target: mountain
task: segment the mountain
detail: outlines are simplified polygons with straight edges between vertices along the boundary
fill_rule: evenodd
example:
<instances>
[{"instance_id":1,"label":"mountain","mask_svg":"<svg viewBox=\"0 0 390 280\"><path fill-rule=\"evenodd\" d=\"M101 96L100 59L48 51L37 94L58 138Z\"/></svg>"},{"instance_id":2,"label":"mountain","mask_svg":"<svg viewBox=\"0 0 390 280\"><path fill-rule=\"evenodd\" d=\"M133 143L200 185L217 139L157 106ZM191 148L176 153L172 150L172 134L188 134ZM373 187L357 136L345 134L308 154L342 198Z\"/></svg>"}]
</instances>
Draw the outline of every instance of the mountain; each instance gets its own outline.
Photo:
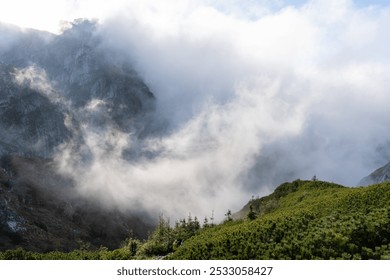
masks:
<instances>
[{"instance_id":1,"label":"mountain","mask_svg":"<svg viewBox=\"0 0 390 280\"><path fill-rule=\"evenodd\" d=\"M0 128L0 250L22 247L34 251L60 250L67 251L80 247L80 243L94 247L105 246L109 248L117 248L123 240L132 235L141 239L146 238L148 232L151 228L150 217L141 211L137 213L124 212L117 209L106 209L92 200L80 198L71 179L57 173L57 166L53 159L63 145L70 143L75 155L88 157L88 147L85 143L86 131L101 133L116 131L126 134L131 134L134 139L144 136L148 131L151 117L154 111L155 97L130 64L123 62L128 61L112 50L105 47L103 39L99 36L98 23L86 20L76 20L63 33L56 35L45 32L0 24Z\"/></svg>"},{"instance_id":2,"label":"mountain","mask_svg":"<svg viewBox=\"0 0 390 280\"><path fill-rule=\"evenodd\" d=\"M385 165L377 169L373 172L367 176L360 180L359 184L357 185L362 186L363 186L380 183L390 181L390 162Z\"/></svg>"},{"instance_id":3,"label":"mountain","mask_svg":"<svg viewBox=\"0 0 390 280\"><path fill-rule=\"evenodd\" d=\"M96 32L97 26L94 22L80 20L73 23L71 28L58 35L34 30L20 31L2 26L0 31L7 34L12 39L7 45L0 47L0 126L2 133L0 144L0 153L14 153L50 157L57 146L70 140L82 143L80 127L87 124L97 129L114 128L127 133L142 134L147 125L146 116L154 109L154 96L146 85L129 64L123 63L116 53L104 47L102 40Z\"/></svg>"}]
</instances>

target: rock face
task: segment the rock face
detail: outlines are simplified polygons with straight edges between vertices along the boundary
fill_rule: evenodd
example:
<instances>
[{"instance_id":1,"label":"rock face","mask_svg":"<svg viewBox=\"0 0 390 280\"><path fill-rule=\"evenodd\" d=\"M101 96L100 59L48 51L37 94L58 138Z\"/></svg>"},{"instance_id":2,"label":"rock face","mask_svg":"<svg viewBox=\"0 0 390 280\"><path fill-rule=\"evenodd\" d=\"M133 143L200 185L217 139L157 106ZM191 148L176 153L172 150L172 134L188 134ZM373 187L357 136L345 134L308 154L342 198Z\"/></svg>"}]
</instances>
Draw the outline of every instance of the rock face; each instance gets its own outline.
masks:
<instances>
[{"instance_id":1,"label":"rock face","mask_svg":"<svg viewBox=\"0 0 390 280\"><path fill-rule=\"evenodd\" d=\"M63 250L67 251L79 247L80 243L88 243L96 247L103 245L112 248L118 247L123 240L132 234L143 239L151 228L145 220L151 220L143 213L126 213L113 209L105 209L96 203L79 197L71 179L58 175L52 159L61 144L70 143L76 147L84 142L82 128L87 126L99 131L108 131L115 130L137 137L145 133L148 128L148 118L153 112L155 98L135 71L116 53L104 47L102 40L96 32L97 24L89 21L78 21L73 23L71 28L58 35L32 30L22 30L0 24L0 128L0 250L11 249L21 246L34 251Z\"/></svg>"},{"instance_id":2,"label":"rock face","mask_svg":"<svg viewBox=\"0 0 390 280\"><path fill-rule=\"evenodd\" d=\"M2 133L0 141L0 153L35 154L44 156L50 154L57 145L67 140L71 137L71 133L65 124L65 111L51 102L48 98L36 90L32 89L26 85L19 85L14 80L15 68L0 63L0 129Z\"/></svg>"},{"instance_id":3,"label":"rock face","mask_svg":"<svg viewBox=\"0 0 390 280\"><path fill-rule=\"evenodd\" d=\"M71 139L81 139L77 132L80 125L89 124L99 128L110 127L134 134L142 134L145 126L145 118L154 108L154 96L132 68L121 60L118 54L103 47L101 38L95 34L96 24L88 21L79 21L62 34L57 36L44 32L33 31L21 32L0 28L0 32L6 33L14 39L6 46L0 47L0 128L3 136L0 140L0 153L14 153L49 157L56 146Z\"/></svg>"},{"instance_id":4,"label":"rock face","mask_svg":"<svg viewBox=\"0 0 390 280\"><path fill-rule=\"evenodd\" d=\"M87 244L92 248L103 246L113 249L119 247L123 241L130 236L144 239L152 227L144 221L150 219L138 213L125 213L115 210L110 210L102 208L94 202L79 198L69 179L56 175L53 164L50 160L39 158L29 158L6 156L1 159L0 166L0 250L12 249L18 247L22 247L30 250L42 252L53 250L67 251L78 248Z\"/></svg>"},{"instance_id":5,"label":"rock face","mask_svg":"<svg viewBox=\"0 0 390 280\"><path fill-rule=\"evenodd\" d=\"M362 186L374 184L390 181L390 162L383 166L384 167L379 168L373 172L369 175L360 180L359 184L357 185Z\"/></svg>"}]
</instances>

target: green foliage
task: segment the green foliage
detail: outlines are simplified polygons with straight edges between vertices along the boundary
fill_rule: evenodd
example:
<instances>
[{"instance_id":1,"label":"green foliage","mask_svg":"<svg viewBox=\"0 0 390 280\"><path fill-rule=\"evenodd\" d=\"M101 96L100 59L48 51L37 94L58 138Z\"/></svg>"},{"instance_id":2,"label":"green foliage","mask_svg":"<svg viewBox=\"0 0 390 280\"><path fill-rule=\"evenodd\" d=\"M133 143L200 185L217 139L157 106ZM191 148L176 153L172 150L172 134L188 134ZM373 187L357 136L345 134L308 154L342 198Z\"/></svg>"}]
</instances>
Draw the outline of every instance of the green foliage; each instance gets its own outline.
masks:
<instances>
[{"instance_id":1,"label":"green foliage","mask_svg":"<svg viewBox=\"0 0 390 280\"><path fill-rule=\"evenodd\" d=\"M277 188L274 193L267 197L251 201L251 205L260 204L257 218L238 221L204 229L195 236L186 241L176 252L169 256L170 259L390 259L390 183L385 183L363 188L348 188L338 185L317 181L296 181L284 184ZM276 207L268 207L264 212L264 205L273 205Z\"/></svg>"},{"instance_id":2,"label":"green foliage","mask_svg":"<svg viewBox=\"0 0 390 280\"><path fill-rule=\"evenodd\" d=\"M201 229L199 221L196 217L193 219L190 214L187 219L182 219L178 222L176 222L173 228L170 225L168 220L166 220L162 217L160 217L160 221L158 226L156 229L146 242L142 245L137 253L137 257L141 259L154 257L158 256L162 257L171 253L181 246L183 242L193 236ZM207 224L204 225L208 226Z\"/></svg>"},{"instance_id":3,"label":"green foliage","mask_svg":"<svg viewBox=\"0 0 390 280\"><path fill-rule=\"evenodd\" d=\"M134 258L133 252L126 246L121 248L110 251L106 248L101 248L95 251L77 250L69 252L64 252L54 251L46 253L42 253L30 252L20 248L13 250L8 250L4 252L0 252L0 259L3 260L128 260Z\"/></svg>"}]
</instances>

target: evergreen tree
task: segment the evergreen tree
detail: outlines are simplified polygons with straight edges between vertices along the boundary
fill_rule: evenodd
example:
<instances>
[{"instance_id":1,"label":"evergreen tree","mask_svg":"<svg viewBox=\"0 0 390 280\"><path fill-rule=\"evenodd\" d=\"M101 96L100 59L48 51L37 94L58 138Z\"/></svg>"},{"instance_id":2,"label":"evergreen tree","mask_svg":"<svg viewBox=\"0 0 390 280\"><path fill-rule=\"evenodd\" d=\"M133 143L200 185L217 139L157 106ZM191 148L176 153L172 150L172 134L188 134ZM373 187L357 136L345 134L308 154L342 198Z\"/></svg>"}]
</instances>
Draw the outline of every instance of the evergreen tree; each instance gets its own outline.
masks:
<instances>
[{"instance_id":1,"label":"evergreen tree","mask_svg":"<svg viewBox=\"0 0 390 280\"><path fill-rule=\"evenodd\" d=\"M250 220L254 220L256 218L256 214L253 210L253 206L251 204L249 208L250 208L250 209L247 215L248 219Z\"/></svg>"},{"instance_id":2,"label":"evergreen tree","mask_svg":"<svg viewBox=\"0 0 390 280\"><path fill-rule=\"evenodd\" d=\"M209 227L208 221L207 217L205 217L203 223L203 228L205 228Z\"/></svg>"},{"instance_id":3,"label":"evergreen tree","mask_svg":"<svg viewBox=\"0 0 390 280\"><path fill-rule=\"evenodd\" d=\"M229 208L226 214L225 213L226 218L225 222L226 220L228 222L233 220L231 216L232 216L231 210Z\"/></svg>"}]
</instances>

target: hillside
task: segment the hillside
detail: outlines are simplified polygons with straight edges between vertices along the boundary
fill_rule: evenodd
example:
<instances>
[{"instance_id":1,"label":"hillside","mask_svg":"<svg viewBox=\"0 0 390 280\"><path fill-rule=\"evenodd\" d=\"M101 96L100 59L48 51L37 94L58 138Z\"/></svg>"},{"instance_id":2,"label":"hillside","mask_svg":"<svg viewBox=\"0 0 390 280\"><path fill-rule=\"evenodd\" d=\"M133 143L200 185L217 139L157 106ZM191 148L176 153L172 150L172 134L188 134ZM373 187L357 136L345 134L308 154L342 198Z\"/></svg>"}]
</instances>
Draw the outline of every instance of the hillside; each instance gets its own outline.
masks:
<instances>
[{"instance_id":1,"label":"hillside","mask_svg":"<svg viewBox=\"0 0 390 280\"><path fill-rule=\"evenodd\" d=\"M169 259L390 259L390 184L386 183L360 188L348 188L331 183L316 181L298 181L282 184L271 195L250 202L253 211L258 215L253 221L248 219L228 222L214 227L209 227L200 231L197 235L188 240L171 255ZM249 203L244 209L249 210Z\"/></svg>"},{"instance_id":2,"label":"hillside","mask_svg":"<svg viewBox=\"0 0 390 280\"><path fill-rule=\"evenodd\" d=\"M43 254L25 251L21 249L0 253L0 259L162 259L276 259L390 259L390 182L359 188L349 188L328 182L295 180L294 182L282 184L269 196L250 201L239 214L241 215L248 210L246 217L238 220L227 220L219 225L210 224L205 220L202 227L196 217L179 220L173 228L166 219L161 218L158 226L145 242L132 238L126 240L121 248L110 251L105 248L93 251L87 250L76 250L68 253L54 252ZM248 214L252 208L252 216Z\"/></svg>"}]
</instances>

